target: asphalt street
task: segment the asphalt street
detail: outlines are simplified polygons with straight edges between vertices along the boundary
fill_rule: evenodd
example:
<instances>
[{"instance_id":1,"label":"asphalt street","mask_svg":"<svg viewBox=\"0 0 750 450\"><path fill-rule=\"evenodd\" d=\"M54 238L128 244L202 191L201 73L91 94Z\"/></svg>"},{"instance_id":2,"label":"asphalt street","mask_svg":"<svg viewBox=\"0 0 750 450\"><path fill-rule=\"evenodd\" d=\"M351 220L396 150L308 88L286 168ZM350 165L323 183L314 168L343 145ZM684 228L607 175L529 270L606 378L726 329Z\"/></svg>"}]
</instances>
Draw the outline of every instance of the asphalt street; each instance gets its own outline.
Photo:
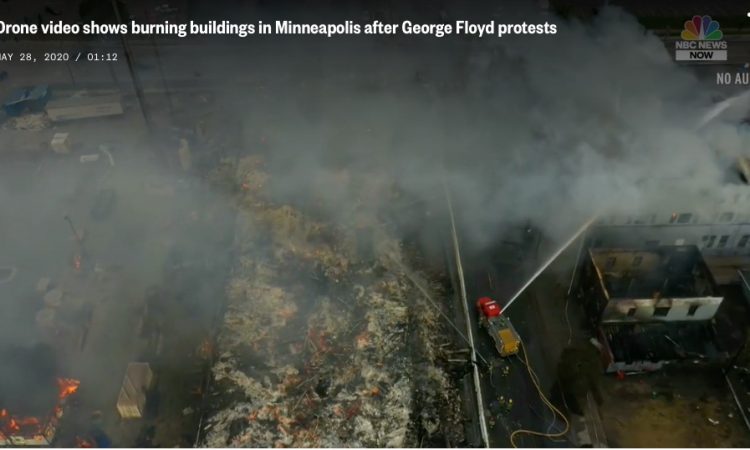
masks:
<instances>
[{"instance_id":1,"label":"asphalt street","mask_svg":"<svg viewBox=\"0 0 750 450\"><path fill-rule=\"evenodd\" d=\"M513 245L512 237L510 243L502 244L489 251L465 251L462 255L467 294L477 350L490 365L490 368L480 362L483 399L489 430L491 447L506 447L511 445L509 437L514 430L527 429L551 433L561 431L565 426L542 402L520 355L503 358L499 355L489 334L479 326L478 313L473 302L481 296L488 296L502 303L512 295L536 269L539 263L534 244L526 248L520 240L515 240L520 245ZM543 389L551 385L554 374L547 366L544 322L538 319L538 312L532 286L528 292L522 295L507 314L510 318L524 342L523 347L528 350L532 367L540 377ZM546 439L520 434L516 439L516 446L561 447L569 445L566 441Z\"/></svg>"}]
</instances>

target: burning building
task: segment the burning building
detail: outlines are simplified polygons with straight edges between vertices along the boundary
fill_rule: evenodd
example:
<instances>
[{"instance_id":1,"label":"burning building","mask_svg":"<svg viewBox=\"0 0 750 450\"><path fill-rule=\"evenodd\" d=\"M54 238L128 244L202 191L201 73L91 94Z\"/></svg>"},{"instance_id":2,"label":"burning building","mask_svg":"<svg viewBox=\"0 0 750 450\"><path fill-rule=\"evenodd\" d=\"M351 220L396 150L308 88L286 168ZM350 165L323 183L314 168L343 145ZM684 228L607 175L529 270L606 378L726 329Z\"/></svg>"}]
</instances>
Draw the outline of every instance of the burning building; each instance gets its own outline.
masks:
<instances>
[{"instance_id":1,"label":"burning building","mask_svg":"<svg viewBox=\"0 0 750 450\"><path fill-rule=\"evenodd\" d=\"M713 318L723 299L717 292L717 288L710 273L697 248L693 246L665 246L652 249L590 249L590 269L586 275L594 277L592 285L594 295L589 297L590 307L602 323L617 323L663 321L704 321Z\"/></svg>"},{"instance_id":2,"label":"burning building","mask_svg":"<svg viewBox=\"0 0 750 450\"><path fill-rule=\"evenodd\" d=\"M668 192L668 200L662 203L663 207L649 209L635 213L619 213L602 216L588 232L590 246L600 248L624 248L657 247L661 245L694 245L698 247L716 282L721 285L741 282L737 268L750 268L750 216L747 212L750 204L750 190L747 185L750 175L750 158L740 156L733 165L736 171L729 171L720 192L700 192L687 194L679 187L668 181L664 181L663 192ZM682 204L675 204L674 198L687 198Z\"/></svg>"},{"instance_id":3,"label":"burning building","mask_svg":"<svg viewBox=\"0 0 750 450\"><path fill-rule=\"evenodd\" d=\"M598 329L608 372L654 370L660 369L665 363L687 360L713 360L727 358L727 352L720 349L712 321L723 301L715 282L697 247L693 246L660 246L652 248L630 249L590 249L581 274L583 301L589 317Z\"/></svg>"},{"instance_id":4,"label":"burning building","mask_svg":"<svg viewBox=\"0 0 750 450\"><path fill-rule=\"evenodd\" d=\"M79 389L79 381L68 378L59 378L55 376L54 356L49 348L42 346L35 346L31 348L12 347L3 351L3 360L12 362L0 370L0 442L0 446L45 446L53 443L67 400Z\"/></svg>"}]
</instances>

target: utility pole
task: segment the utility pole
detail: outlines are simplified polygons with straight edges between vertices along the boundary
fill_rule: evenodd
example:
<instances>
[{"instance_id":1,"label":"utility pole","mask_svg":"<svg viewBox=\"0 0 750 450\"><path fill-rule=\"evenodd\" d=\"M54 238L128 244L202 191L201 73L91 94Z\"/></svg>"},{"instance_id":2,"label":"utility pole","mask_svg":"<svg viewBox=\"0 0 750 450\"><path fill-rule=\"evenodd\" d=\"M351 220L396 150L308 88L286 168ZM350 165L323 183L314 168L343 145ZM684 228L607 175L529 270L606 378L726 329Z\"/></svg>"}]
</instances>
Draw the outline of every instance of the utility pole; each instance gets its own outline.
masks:
<instances>
[{"instance_id":1,"label":"utility pole","mask_svg":"<svg viewBox=\"0 0 750 450\"><path fill-rule=\"evenodd\" d=\"M76 240L79 245L82 243L82 238L75 228L73 223L71 219L68 215L64 215L64 220L68 223L71 230Z\"/></svg>"},{"instance_id":2,"label":"utility pole","mask_svg":"<svg viewBox=\"0 0 750 450\"><path fill-rule=\"evenodd\" d=\"M153 132L150 114L148 111L145 100L143 96L143 89L139 78L133 67L132 60L132 53L128 44L125 38L125 34L120 34L121 43L125 54L127 66L132 79L139 107L144 119L149 134ZM118 0L111 0L112 7L117 21L119 25L123 24L122 19L118 5Z\"/></svg>"},{"instance_id":3,"label":"utility pole","mask_svg":"<svg viewBox=\"0 0 750 450\"><path fill-rule=\"evenodd\" d=\"M444 179L442 183L450 220L452 241L455 258L456 269L459 281L460 295L464 317L466 321L466 331L471 352L471 361L473 368L473 378L480 432L482 439L482 447L487 448L491 448L487 421L485 414L484 402L479 369L477 362L477 356L481 356L477 351L474 341L473 330L471 324L471 317L468 310L468 302L466 289L466 285L463 272L456 225L452 205L450 193Z\"/></svg>"},{"instance_id":4,"label":"utility pole","mask_svg":"<svg viewBox=\"0 0 750 450\"><path fill-rule=\"evenodd\" d=\"M152 36L152 43L157 61L157 65L160 75L164 89L169 108L170 114L174 115L174 108L171 93L163 71L162 62L156 39L156 38Z\"/></svg>"},{"instance_id":5,"label":"utility pole","mask_svg":"<svg viewBox=\"0 0 750 450\"><path fill-rule=\"evenodd\" d=\"M125 53L127 66L132 79L139 106L145 122L149 135L153 135L153 127L150 113L143 95L143 88L139 77L133 67L133 61L132 52L129 45L126 40L124 34L120 34L121 42ZM160 162L166 166L170 166L170 159L162 145L156 145L154 150ZM122 19L118 5L118 0L111 0L112 6L119 26L123 24ZM170 101L170 109L171 107L171 99Z\"/></svg>"},{"instance_id":6,"label":"utility pole","mask_svg":"<svg viewBox=\"0 0 750 450\"><path fill-rule=\"evenodd\" d=\"M72 69L70 65L70 61L67 61L66 59L66 67L70 77L71 81L71 82L74 86L76 83ZM60 47L62 50L63 45L62 40L60 43Z\"/></svg>"}]
</instances>

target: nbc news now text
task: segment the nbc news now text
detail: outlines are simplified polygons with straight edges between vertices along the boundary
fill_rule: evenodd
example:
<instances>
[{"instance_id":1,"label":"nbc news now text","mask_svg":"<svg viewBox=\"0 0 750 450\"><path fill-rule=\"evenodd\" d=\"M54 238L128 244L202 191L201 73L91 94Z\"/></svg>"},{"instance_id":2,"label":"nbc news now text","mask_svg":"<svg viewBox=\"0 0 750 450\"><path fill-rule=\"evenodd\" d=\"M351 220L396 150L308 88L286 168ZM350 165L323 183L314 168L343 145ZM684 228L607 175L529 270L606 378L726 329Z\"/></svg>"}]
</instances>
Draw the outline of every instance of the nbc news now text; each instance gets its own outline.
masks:
<instances>
[{"instance_id":1,"label":"nbc news now text","mask_svg":"<svg viewBox=\"0 0 750 450\"><path fill-rule=\"evenodd\" d=\"M696 15L691 19L686 21L680 35L681 39L675 42L675 61L727 61L727 42L723 40L723 33L720 29L719 23L706 15Z\"/></svg>"}]
</instances>

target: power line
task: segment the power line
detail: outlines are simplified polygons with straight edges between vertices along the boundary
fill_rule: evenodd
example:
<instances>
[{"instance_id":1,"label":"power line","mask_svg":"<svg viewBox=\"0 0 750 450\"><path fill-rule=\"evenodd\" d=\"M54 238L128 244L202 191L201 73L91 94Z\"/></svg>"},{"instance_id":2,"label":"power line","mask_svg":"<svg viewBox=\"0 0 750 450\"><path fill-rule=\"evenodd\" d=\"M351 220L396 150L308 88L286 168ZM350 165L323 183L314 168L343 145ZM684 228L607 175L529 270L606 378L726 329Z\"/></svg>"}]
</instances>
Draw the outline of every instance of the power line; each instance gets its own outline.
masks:
<instances>
[{"instance_id":1,"label":"power line","mask_svg":"<svg viewBox=\"0 0 750 450\"><path fill-rule=\"evenodd\" d=\"M456 267L459 281L461 300L466 323L469 344L472 352L471 357L473 369L473 377L479 420L481 434L486 448L490 448L488 429L484 410L479 369L476 363L477 352L474 343L473 334L467 302L466 286L461 261L459 245L455 221L450 194L447 185L443 179L442 184L446 199L450 218L452 239L456 262Z\"/></svg>"}]
</instances>

